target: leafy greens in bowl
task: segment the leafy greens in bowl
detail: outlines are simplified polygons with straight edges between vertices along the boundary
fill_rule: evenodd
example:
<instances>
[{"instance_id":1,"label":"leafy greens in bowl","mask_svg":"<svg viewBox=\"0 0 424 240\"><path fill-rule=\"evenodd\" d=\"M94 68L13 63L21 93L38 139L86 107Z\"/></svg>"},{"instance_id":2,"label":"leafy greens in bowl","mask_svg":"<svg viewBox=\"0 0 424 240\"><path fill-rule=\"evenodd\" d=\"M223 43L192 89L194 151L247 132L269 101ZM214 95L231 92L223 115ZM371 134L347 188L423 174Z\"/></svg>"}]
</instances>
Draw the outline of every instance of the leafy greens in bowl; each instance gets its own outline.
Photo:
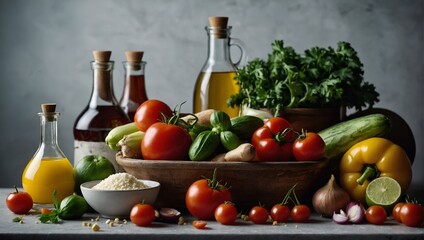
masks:
<instances>
[{"instance_id":1,"label":"leafy greens in bowl","mask_svg":"<svg viewBox=\"0 0 424 240\"><path fill-rule=\"evenodd\" d=\"M275 113L279 113L283 107L294 108L308 108L337 107L342 106L359 110L368 105L370 107L379 101L379 95L376 91L374 85L363 81L363 65L352 46L346 42L339 42L337 49L330 47L326 48L314 47L305 51L302 56L291 47L285 47L283 40L276 40L272 45L272 51L267 60L256 58L251 61L236 73L236 80L240 86L239 93L232 95L227 102L230 106L244 106L256 109L266 108Z\"/></svg>"}]
</instances>

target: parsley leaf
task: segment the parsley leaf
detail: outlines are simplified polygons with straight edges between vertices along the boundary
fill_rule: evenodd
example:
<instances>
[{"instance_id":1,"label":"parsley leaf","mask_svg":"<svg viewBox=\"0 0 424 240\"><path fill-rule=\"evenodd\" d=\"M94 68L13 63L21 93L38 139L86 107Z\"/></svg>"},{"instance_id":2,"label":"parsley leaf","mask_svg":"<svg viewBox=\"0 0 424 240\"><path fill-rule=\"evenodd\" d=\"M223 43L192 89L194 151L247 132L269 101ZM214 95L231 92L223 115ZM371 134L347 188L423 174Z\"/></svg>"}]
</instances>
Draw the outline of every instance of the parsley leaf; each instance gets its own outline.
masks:
<instances>
[{"instance_id":1,"label":"parsley leaf","mask_svg":"<svg viewBox=\"0 0 424 240\"><path fill-rule=\"evenodd\" d=\"M367 106L371 107L379 101L379 95L376 91L374 85L363 81L363 64L349 42L339 42L336 49L332 48L313 47L304 51L303 55L298 54L292 47L284 46L283 40L276 40L271 44L272 51L267 60L255 58L237 72L235 78L240 87L239 93L232 95L227 101L228 105L233 107L245 105L254 109L266 108L272 111L277 115L283 107L332 107L343 106L359 110Z\"/></svg>"}]
</instances>

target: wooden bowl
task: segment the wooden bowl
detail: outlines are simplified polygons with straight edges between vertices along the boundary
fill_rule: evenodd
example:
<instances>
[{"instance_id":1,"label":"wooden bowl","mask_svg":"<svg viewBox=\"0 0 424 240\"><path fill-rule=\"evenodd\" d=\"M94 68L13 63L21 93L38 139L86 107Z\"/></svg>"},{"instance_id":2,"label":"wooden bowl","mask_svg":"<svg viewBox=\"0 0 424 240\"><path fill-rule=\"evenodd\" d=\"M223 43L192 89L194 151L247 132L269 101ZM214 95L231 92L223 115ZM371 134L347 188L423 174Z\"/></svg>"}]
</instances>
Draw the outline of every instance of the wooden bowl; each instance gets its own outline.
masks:
<instances>
[{"instance_id":1,"label":"wooden bowl","mask_svg":"<svg viewBox=\"0 0 424 240\"><path fill-rule=\"evenodd\" d=\"M214 169L217 168L217 179L231 187L231 191L233 198L233 202L239 207L248 209L259 203L264 204L270 208L276 203L280 203L287 192L296 183L296 195L300 198L308 194L315 185L322 171L327 165L329 161L327 159L317 162L212 162L206 161L202 162L186 161L145 160L137 159L123 158L119 152L116 157L117 163L122 166L127 173L131 174L140 179L147 179L160 182L161 186L160 192L155 203L155 207L171 207L179 209L185 209L185 194L190 185L195 181L203 177L212 178Z\"/></svg>"}]
</instances>

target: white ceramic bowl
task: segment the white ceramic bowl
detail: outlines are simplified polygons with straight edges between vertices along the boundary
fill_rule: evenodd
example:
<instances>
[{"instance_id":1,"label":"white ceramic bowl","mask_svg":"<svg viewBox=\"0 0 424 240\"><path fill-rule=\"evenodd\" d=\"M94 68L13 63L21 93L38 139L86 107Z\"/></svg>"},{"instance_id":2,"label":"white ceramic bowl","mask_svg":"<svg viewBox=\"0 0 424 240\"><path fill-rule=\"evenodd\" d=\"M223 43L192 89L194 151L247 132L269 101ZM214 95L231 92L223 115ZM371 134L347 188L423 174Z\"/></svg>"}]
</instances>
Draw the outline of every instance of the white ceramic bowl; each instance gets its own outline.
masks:
<instances>
[{"instance_id":1,"label":"white ceramic bowl","mask_svg":"<svg viewBox=\"0 0 424 240\"><path fill-rule=\"evenodd\" d=\"M147 180L139 180L149 187L147 188L136 190L104 190L92 189L92 187L99 183L100 179L95 181L92 181L81 184L80 186L83 196L90 206L104 217L108 218L123 217L128 217L130 214L132 208L135 204L143 202L153 205L158 195L160 188L160 183L158 182Z\"/></svg>"}]
</instances>

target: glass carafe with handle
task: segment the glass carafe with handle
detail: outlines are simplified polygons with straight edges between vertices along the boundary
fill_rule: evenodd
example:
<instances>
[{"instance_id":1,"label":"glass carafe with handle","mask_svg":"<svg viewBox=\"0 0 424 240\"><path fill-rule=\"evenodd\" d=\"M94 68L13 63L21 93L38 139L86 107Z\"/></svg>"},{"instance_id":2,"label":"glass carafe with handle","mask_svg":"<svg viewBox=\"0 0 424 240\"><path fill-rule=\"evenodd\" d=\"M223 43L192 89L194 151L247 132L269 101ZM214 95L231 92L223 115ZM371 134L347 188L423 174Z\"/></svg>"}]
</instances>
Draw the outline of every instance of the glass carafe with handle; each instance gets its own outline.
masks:
<instances>
[{"instance_id":1,"label":"glass carafe with handle","mask_svg":"<svg viewBox=\"0 0 424 240\"><path fill-rule=\"evenodd\" d=\"M228 17L209 17L209 26L205 27L208 37L208 54L207 59L199 74L195 85L193 101L193 109L194 113L208 109L213 109L226 112L231 117L239 116L239 108L232 108L227 105L227 101L231 95L239 92L239 86L234 78L238 68L247 62L247 56L245 52L245 45L241 40L230 37L231 26L227 26L228 21ZM231 45L239 48L241 52L239 60L234 63L231 58L230 49Z\"/></svg>"}]
</instances>

